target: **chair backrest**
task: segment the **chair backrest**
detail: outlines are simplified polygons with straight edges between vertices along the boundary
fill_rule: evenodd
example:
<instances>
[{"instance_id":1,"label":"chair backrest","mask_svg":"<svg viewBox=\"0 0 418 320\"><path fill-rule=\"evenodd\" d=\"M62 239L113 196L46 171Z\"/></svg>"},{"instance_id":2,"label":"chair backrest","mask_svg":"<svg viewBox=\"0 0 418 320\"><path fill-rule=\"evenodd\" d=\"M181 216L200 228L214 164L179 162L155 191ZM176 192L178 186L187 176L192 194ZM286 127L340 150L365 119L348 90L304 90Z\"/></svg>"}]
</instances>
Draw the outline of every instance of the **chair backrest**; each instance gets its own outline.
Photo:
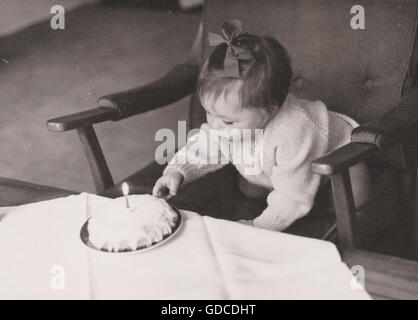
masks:
<instances>
[{"instance_id":1,"label":"chair backrest","mask_svg":"<svg viewBox=\"0 0 418 320\"><path fill-rule=\"evenodd\" d=\"M291 57L294 74L291 91L301 98L324 101L330 109L347 114L362 123L380 116L398 103L405 92L409 90L417 90L417 21L418 1L414 0L243 0L206 0L203 17L203 38L201 50L201 61L205 60L214 47L208 47L207 32L220 33L220 27L225 20L238 19L242 21L244 30L256 34L273 36L286 47ZM198 127L205 119L203 111L197 99L193 99L191 111L191 127ZM356 5L361 5L364 9L364 29L353 29L350 22L356 14L351 12L351 8Z\"/></svg>"}]
</instances>

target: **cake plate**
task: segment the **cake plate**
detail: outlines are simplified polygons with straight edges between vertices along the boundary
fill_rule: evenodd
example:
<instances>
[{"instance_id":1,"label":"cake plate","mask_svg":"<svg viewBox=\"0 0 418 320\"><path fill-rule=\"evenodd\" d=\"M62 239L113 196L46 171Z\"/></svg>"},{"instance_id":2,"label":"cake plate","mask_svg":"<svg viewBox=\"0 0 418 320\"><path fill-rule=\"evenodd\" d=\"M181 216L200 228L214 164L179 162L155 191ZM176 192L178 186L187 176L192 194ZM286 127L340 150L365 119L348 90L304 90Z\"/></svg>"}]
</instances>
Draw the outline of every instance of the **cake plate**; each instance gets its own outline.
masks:
<instances>
[{"instance_id":1,"label":"cake plate","mask_svg":"<svg viewBox=\"0 0 418 320\"><path fill-rule=\"evenodd\" d=\"M173 228L171 234L166 236L160 241L152 244L151 246L134 250L130 250L114 252L107 251L96 247L89 241L88 224L91 217L84 223L80 231L80 237L82 242L90 249L96 252L100 252L109 254L122 255L128 255L132 254L145 252L160 246L164 244L168 241L172 239L179 233L182 228L183 224L183 217L180 211L175 207L171 205L171 206L177 214L178 218L177 219L176 224Z\"/></svg>"}]
</instances>

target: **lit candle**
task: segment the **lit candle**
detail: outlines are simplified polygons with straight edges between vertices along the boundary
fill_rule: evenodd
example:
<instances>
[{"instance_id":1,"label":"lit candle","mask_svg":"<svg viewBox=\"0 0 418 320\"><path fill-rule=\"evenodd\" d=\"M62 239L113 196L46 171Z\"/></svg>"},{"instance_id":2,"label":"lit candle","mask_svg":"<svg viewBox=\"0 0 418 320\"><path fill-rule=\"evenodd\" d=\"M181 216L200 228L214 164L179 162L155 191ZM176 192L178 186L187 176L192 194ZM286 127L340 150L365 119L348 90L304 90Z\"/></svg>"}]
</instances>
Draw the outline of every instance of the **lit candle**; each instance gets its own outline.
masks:
<instances>
[{"instance_id":1,"label":"lit candle","mask_svg":"<svg viewBox=\"0 0 418 320\"><path fill-rule=\"evenodd\" d=\"M122 185L122 191L126 201L126 207L129 208L130 208L128 198L129 191L129 187L127 183L125 181Z\"/></svg>"}]
</instances>

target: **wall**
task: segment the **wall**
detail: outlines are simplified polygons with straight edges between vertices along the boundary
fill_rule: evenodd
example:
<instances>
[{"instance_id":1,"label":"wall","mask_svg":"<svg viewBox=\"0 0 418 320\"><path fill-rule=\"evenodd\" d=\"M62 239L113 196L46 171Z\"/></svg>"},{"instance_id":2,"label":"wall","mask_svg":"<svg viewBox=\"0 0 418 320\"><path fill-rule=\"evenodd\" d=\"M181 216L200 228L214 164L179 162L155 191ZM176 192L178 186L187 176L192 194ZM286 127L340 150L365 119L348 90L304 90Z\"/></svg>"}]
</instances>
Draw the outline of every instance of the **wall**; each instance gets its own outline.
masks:
<instances>
[{"instance_id":1,"label":"wall","mask_svg":"<svg viewBox=\"0 0 418 320\"><path fill-rule=\"evenodd\" d=\"M47 19L51 16L50 10L52 6L58 4L63 5L67 11L85 4L96 2L98 0L0 0L0 36L6 35L20 30L34 23Z\"/></svg>"}]
</instances>

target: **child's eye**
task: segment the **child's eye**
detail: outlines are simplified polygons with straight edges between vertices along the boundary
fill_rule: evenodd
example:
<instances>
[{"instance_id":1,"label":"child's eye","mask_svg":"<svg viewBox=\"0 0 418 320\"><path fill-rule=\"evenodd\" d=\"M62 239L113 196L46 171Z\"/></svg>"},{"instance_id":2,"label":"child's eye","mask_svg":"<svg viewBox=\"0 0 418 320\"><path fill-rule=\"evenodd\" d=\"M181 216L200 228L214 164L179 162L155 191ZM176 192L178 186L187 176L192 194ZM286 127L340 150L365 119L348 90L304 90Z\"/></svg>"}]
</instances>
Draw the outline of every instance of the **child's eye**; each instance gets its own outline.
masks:
<instances>
[{"instance_id":1,"label":"child's eye","mask_svg":"<svg viewBox=\"0 0 418 320\"><path fill-rule=\"evenodd\" d=\"M223 122L227 125L231 125L234 123L231 121L227 121L223 120Z\"/></svg>"}]
</instances>

